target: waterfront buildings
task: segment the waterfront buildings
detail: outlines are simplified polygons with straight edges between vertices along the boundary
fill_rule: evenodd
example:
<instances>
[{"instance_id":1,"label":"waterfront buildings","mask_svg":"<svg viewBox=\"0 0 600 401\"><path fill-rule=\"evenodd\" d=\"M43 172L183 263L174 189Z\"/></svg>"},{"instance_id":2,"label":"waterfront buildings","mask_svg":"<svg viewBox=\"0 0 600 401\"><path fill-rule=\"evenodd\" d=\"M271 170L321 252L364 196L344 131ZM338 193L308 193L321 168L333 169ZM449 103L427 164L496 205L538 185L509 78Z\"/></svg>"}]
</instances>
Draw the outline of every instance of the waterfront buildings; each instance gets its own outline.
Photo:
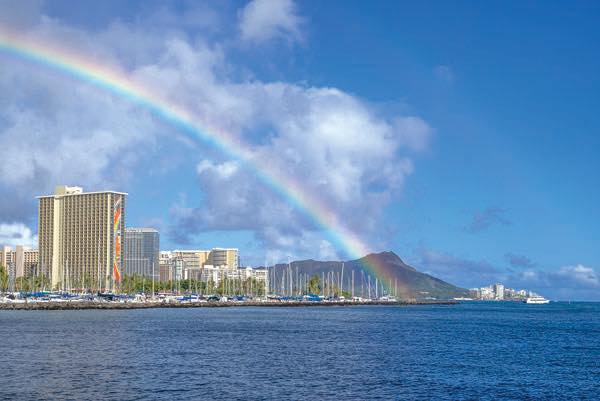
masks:
<instances>
[{"instance_id":1,"label":"waterfront buildings","mask_svg":"<svg viewBox=\"0 0 600 401\"><path fill-rule=\"evenodd\" d=\"M214 248L210 250L182 250L164 251L160 252L160 264L165 270L169 267L180 266L181 275L184 270L200 270L206 266L225 266L236 270L239 266L238 248Z\"/></svg>"},{"instance_id":2,"label":"waterfront buildings","mask_svg":"<svg viewBox=\"0 0 600 401\"><path fill-rule=\"evenodd\" d=\"M151 228L125 228L126 193L113 191L84 192L82 187L57 186L53 195L38 196L38 251L19 246L14 250L8 247L0 248L0 263L6 266L12 279L40 274L47 278L52 289L70 291L74 290L111 291L117 290L123 274L140 275L164 281L179 281L187 279L194 279L217 285L224 280L258 280L268 285L268 272L250 268L239 268L238 248L213 248L209 250L179 250L159 252L159 232Z\"/></svg>"},{"instance_id":3,"label":"waterfront buildings","mask_svg":"<svg viewBox=\"0 0 600 401\"><path fill-rule=\"evenodd\" d=\"M181 266L182 271L184 267L187 268L200 268L207 263L209 251L193 250L175 250L170 252L172 262L176 264Z\"/></svg>"},{"instance_id":4,"label":"waterfront buildings","mask_svg":"<svg viewBox=\"0 0 600 401\"><path fill-rule=\"evenodd\" d=\"M125 243L125 272L131 275L135 274L147 277L153 277L158 280L160 268L159 257L159 234L157 230L152 228L126 228Z\"/></svg>"},{"instance_id":5,"label":"waterfront buildings","mask_svg":"<svg viewBox=\"0 0 600 401\"><path fill-rule=\"evenodd\" d=\"M266 284L268 281L268 273L267 269L255 269L251 267L231 267L226 265L218 266L209 265L207 264L201 269L192 269L186 268L184 271L184 279L192 279L202 281L208 283L212 283L217 287L222 280L238 280L245 281L249 279L253 279Z\"/></svg>"},{"instance_id":6,"label":"waterfront buildings","mask_svg":"<svg viewBox=\"0 0 600 401\"><path fill-rule=\"evenodd\" d=\"M505 287L502 283L496 283L496 284L485 287L470 289L472 297L479 300L497 300L520 301L524 300L529 296L537 296L538 294L524 289L518 290Z\"/></svg>"},{"instance_id":7,"label":"waterfront buildings","mask_svg":"<svg viewBox=\"0 0 600 401\"><path fill-rule=\"evenodd\" d=\"M185 270L186 269L200 269L206 265L219 266L227 266L236 269L239 267L239 263L238 248L213 248L210 250L176 250L165 252L163 254L165 262L169 259L173 261L179 260L183 260Z\"/></svg>"},{"instance_id":8,"label":"waterfront buildings","mask_svg":"<svg viewBox=\"0 0 600 401\"><path fill-rule=\"evenodd\" d=\"M126 266L121 251L125 244L126 193L111 191L92 192L86 193L79 187L58 186L53 195L39 196L38 218L39 262L41 272L50 279L53 288L64 289L89 288L102 290L115 288Z\"/></svg>"},{"instance_id":9,"label":"waterfront buildings","mask_svg":"<svg viewBox=\"0 0 600 401\"><path fill-rule=\"evenodd\" d=\"M31 249L22 245L17 245L14 251L11 247L7 246L0 248L0 265L4 266L13 278L26 277L39 273L37 269L38 265L38 257L39 255L38 250Z\"/></svg>"},{"instance_id":10,"label":"waterfront buildings","mask_svg":"<svg viewBox=\"0 0 600 401\"><path fill-rule=\"evenodd\" d=\"M254 269L250 267L240 268L239 263L238 248L214 248L210 250L184 250L164 251L160 252L160 275L159 279L162 281L175 281L192 279L218 286L222 280L236 280L245 281L249 279L253 279L261 283L267 288L268 284L268 274L266 269Z\"/></svg>"},{"instance_id":11,"label":"waterfront buildings","mask_svg":"<svg viewBox=\"0 0 600 401\"><path fill-rule=\"evenodd\" d=\"M188 266L191 268L200 269L201 264L198 259L197 251L161 251L159 259L159 281L175 281L182 280L184 275L184 269Z\"/></svg>"}]
</instances>

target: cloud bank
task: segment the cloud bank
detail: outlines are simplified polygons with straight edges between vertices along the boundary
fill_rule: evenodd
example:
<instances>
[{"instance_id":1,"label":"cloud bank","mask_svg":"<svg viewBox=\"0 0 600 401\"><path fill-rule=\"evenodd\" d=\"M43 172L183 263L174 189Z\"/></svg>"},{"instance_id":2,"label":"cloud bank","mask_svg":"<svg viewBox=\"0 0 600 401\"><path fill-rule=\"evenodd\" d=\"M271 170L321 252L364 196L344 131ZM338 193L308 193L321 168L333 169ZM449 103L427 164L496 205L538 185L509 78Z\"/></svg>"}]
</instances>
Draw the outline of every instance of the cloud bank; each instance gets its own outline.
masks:
<instances>
[{"instance_id":1,"label":"cloud bank","mask_svg":"<svg viewBox=\"0 0 600 401\"><path fill-rule=\"evenodd\" d=\"M19 32L43 43L56 44L128 74L132 80L149 87L198 116L206 125L233 133L248 146L252 157L263 161L297 182L364 238L375 237L384 211L414 169L413 154L427 148L432 131L427 122L415 115L388 115L365 100L336 88L256 78L235 53L241 43L270 41L281 37L300 41L303 19L292 1L254 1L229 17L204 9L160 10L149 12L149 19L126 23L116 17L100 29L88 30L45 15L42 8L27 9L32 18L24 18ZM12 195L3 199L0 222L34 225L35 195L51 191L56 184L78 184L90 189L125 188L135 181L148 180L143 185L157 185L143 173L173 157L174 130L136 106L92 86L11 58L0 64L0 137L8 154L0 168L0 187ZM273 255L322 256L342 256L313 221L259 180L253 170L205 145L191 144L186 150L178 144L177 158L192 166L195 181L184 183L200 192L202 196L187 196L163 209L170 210L171 239L175 244L192 245L198 234L216 231L252 231L257 242ZM227 19L240 25L215 34L215 25L206 21L211 18ZM161 178L180 180L182 175L172 171ZM180 25L170 23L179 20L192 22Z\"/></svg>"}]
</instances>

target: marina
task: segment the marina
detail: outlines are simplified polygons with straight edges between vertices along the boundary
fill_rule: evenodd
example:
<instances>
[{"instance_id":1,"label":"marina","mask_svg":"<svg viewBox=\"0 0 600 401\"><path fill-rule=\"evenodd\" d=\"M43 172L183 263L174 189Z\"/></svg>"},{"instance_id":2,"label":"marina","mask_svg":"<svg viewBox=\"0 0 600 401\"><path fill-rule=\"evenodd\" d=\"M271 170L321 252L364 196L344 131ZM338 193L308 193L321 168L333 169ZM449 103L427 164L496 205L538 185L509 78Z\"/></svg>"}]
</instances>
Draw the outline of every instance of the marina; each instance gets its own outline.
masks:
<instances>
[{"instance_id":1,"label":"marina","mask_svg":"<svg viewBox=\"0 0 600 401\"><path fill-rule=\"evenodd\" d=\"M194 294L177 295L171 294L163 294L153 297L147 297L143 294L129 295L107 294L39 293L37 294L10 294L0 298L0 310L72 310L95 309L132 309L167 308L222 307L241 307L245 306L284 307L333 306L384 305L457 305L458 301L415 300L396 300L395 298L385 297L377 299L364 299L356 297L355 299L327 298L317 296L289 297L279 297L275 296L263 297L252 297L238 296L230 297L215 295L205 296Z\"/></svg>"}]
</instances>

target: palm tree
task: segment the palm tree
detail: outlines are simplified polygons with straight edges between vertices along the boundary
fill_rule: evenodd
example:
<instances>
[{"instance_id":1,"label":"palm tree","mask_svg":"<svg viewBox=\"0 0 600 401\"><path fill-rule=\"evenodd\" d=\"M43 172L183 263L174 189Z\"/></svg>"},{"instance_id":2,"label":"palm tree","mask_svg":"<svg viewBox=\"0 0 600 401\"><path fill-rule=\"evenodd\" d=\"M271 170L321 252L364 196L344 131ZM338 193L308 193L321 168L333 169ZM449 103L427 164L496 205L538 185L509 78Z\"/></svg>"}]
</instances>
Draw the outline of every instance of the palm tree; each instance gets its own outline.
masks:
<instances>
[{"instance_id":1,"label":"palm tree","mask_svg":"<svg viewBox=\"0 0 600 401\"><path fill-rule=\"evenodd\" d=\"M7 272L6 268L2 265L0 265L0 292L6 292L8 288L9 280L8 272Z\"/></svg>"}]
</instances>

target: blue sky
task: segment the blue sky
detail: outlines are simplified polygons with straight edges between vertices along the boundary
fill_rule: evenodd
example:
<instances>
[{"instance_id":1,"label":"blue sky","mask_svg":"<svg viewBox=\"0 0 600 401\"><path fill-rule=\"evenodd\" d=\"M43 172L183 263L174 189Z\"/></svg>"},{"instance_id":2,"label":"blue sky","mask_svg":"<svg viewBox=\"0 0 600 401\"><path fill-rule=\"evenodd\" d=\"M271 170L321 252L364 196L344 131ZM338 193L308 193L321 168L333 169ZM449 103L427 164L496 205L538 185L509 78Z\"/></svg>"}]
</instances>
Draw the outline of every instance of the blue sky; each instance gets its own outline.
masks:
<instances>
[{"instance_id":1,"label":"blue sky","mask_svg":"<svg viewBox=\"0 0 600 401\"><path fill-rule=\"evenodd\" d=\"M558 299L600 299L600 209L600 134L600 7L595 2L513 2L482 5L469 2L302 2L261 0L252 2L117 2L79 3L68 1L0 2L0 25L123 69L145 85L159 88L217 126L238 134L253 147L253 151L304 184L307 191L316 193L374 250L391 249L417 268L462 286L479 286L501 281L510 286L531 288ZM6 195L1 204L2 243L35 242L35 196L63 183L94 189L112 188L129 192L128 226L151 225L161 229L161 248L239 246L243 261L253 264L292 258L341 259L347 255L308 219L267 188L240 164L206 145L179 140L176 130L133 106L93 87L2 54L0 58L0 136L11 152L0 169L0 188Z\"/></svg>"}]
</instances>

